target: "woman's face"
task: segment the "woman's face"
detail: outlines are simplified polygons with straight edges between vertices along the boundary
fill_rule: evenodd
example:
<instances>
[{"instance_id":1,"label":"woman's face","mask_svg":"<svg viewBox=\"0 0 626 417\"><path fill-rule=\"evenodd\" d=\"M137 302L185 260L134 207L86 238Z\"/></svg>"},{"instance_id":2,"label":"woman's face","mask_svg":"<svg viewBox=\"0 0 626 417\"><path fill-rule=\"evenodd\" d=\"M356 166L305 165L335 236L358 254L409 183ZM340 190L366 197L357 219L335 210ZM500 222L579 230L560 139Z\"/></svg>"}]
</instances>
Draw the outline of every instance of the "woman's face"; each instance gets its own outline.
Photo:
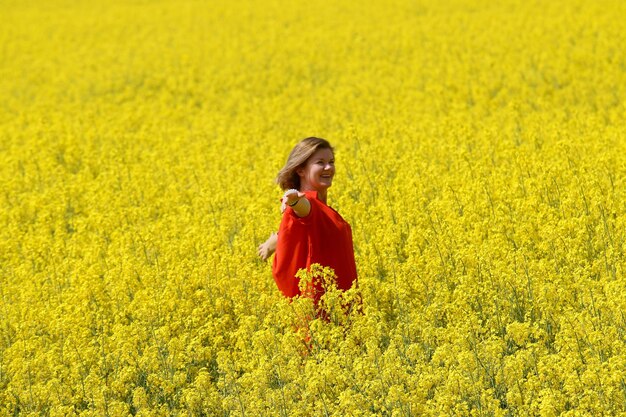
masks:
<instances>
[{"instance_id":1,"label":"woman's face","mask_svg":"<svg viewBox=\"0 0 626 417\"><path fill-rule=\"evenodd\" d=\"M326 189L332 185L332 181L335 173L334 157L333 153L330 149L325 148L321 149L318 149L307 161L304 167L297 170L301 184L300 191L309 190L321 191Z\"/></svg>"}]
</instances>

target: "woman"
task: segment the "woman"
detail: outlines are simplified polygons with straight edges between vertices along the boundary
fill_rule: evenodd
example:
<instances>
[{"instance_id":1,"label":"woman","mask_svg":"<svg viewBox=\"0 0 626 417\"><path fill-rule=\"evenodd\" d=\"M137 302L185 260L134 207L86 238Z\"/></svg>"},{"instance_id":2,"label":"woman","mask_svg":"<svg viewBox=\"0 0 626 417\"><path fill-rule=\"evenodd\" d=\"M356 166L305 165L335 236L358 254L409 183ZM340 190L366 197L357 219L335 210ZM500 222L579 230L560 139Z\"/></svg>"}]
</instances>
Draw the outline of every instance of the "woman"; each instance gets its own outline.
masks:
<instances>
[{"instance_id":1,"label":"woman","mask_svg":"<svg viewBox=\"0 0 626 417\"><path fill-rule=\"evenodd\" d=\"M281 201L282 219L278 233L270 236L267 241L260 245L258 253L262 259L267 259L275 251L272 270L277 286L286 297L292 297L299 294L298 280L295 276L299 269L308 268L314 263L333 268L337 278L337 288L344 290L349 289L357 277L354 256L351 227L336 211L327 205L327 190L331 186L335 171L333 147L325 139L310 137L298 143L291 152L285 165L278 174L276 181L285 192ZM313 296L316 305L322 294L321 285L317 284Z\"/></svg>"}]
</instances>

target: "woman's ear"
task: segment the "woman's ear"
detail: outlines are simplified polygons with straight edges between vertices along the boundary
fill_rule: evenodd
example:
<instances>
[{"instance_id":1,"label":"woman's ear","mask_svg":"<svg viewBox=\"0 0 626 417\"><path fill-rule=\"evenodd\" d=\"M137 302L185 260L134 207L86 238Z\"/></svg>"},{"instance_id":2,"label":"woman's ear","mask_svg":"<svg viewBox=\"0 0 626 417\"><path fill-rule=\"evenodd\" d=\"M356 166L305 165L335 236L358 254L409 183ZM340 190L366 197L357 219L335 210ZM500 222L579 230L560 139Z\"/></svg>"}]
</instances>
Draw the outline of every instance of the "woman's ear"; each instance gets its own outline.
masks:
<instances>
[{"instance_id":1,"label":"woman's ear","mask_svg":"<svg viewBox=\"0 0 626 417\"><path fill-rule=\"evenodd\" d=\"M299 177L303 177L304 175L304 167L301 167L297 169L296 168L296 172Z\"/></svg>"}]
</instances>

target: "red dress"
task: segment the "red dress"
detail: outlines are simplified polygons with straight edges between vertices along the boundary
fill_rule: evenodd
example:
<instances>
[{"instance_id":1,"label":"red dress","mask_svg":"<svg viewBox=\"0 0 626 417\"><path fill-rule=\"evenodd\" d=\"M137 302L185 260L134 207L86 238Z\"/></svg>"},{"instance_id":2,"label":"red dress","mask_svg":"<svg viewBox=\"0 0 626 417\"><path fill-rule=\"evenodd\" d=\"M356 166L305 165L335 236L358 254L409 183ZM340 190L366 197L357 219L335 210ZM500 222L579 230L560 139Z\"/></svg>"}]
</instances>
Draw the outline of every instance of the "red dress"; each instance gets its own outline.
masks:
<instances>
[{"instance_id":1,"label":"red dress","mask_svg":"<svg viewBox=\"0 0 626 417\"><path fill-rule=\"evenodd\" d=\"M295 276L299 269L308 268L314 263L333 268L337 277L337 288L344 290L349 289L357 277L351 227L336 211L318 199L316 191L306 191L305 194L311 205L310 213L306 216L301 218L297 216L291 207L287 206L282 218L278 233L278 239L272 267L273 276L280 291L287 297L292 297L299 294L298 280ZM319 291L313 296L316 303L321 295Z\"/></svg>"}]
</instances>

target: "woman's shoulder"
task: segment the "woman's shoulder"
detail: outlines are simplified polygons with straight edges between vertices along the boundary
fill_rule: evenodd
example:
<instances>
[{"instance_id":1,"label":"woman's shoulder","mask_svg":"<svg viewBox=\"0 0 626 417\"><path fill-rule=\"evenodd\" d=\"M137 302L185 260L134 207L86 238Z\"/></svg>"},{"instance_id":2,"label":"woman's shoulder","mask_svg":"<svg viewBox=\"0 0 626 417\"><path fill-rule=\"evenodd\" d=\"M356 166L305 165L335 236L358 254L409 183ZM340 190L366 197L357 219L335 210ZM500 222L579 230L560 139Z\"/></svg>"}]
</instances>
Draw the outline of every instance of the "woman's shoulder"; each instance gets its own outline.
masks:
<instances>
[{"instance_id":1,"label":"woman's shoulder","mask_svg":"<svg viewBox=\"0 0 626 417\"><path fill-rule=\"evenodd\" d=\"M323 208L324 207L328 207L326 203L319 199L318 195L318 191L304 191L305 195L305 196L310 203L312 208L318 206Z\"/></svg>"},{"instance_id":2,"label":"woman's shoulder","mask_svg":"<svg viewBox=\"0 0 626 417\"><path fill-rule=\"evenodd\" d=\"M309 199L313 199L318 200L318 192L314 190L307 190L309 191L304 191L305 196Z\"/></svg>"}]
</instances>

